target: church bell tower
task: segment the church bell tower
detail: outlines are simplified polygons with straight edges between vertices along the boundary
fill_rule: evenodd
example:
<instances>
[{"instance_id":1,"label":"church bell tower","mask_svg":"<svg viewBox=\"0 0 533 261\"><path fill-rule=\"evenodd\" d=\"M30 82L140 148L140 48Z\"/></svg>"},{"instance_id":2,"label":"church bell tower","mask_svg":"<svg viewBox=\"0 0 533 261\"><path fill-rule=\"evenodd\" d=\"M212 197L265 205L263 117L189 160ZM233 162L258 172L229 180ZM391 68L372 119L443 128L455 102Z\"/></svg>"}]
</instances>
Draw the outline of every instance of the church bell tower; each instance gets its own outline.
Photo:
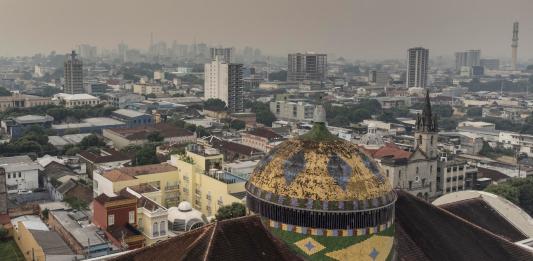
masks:
<instances>
[{"instance_id":1,"label":"church bell tower","mask_svg":"<svg viewBox=\"0 0 533 261\"><path fill-rule=\"evenodd\" d=\"M415 136L415 148L418 148L426 154L429 158L433 158L437 157L437 147L438 131L437 116L432 113L429 95L429 89L426 93L425 103L422 114L417 115L416 123Z\"/></svg>"}]
</instances>

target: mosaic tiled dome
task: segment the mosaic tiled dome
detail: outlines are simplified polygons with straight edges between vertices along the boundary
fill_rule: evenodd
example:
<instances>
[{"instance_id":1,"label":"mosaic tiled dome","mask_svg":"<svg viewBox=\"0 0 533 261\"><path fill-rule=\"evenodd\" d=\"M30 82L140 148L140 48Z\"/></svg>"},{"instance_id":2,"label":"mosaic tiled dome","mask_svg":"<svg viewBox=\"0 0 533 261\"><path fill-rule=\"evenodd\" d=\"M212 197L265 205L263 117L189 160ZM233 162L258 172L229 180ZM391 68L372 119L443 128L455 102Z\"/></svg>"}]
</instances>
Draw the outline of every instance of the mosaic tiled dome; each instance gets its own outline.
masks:
<instances>
[{"instance_id":1,"label":"mosaic tiled dome","mask_svg":"<svg viewBox=\"0 0 533 261\"><path fill-rule=\"evenodd\" d=\"M315 110L313 129L306 134L278 145L257 165L246 185L247 194L246 203L250 212L260 215L264 223L276 237L280 238L295 251L308 260L394 260L394 206L396 195L374 161L358 149L356 145L342 140L331 134L325 124L325 111L320 105Z\"/></svg>"},{"instance_id":2,"label":"mosaic tiled dome","mask_svg":"<svg viewBox=\"0 0 533 261\"><path fill-rule=\"evenodd\" d=\"M388 203L391 196L391 187L381 173L375 162L366 155L355 145L335 137L325 130L320 130L326 126L315 126L313 130L301 137L287 141L274 148L257 166L251 176L248 186L251 190L261 191L265 199L279 203L281 198L292 206L303 200L306 205L309 200L324 202L344 202L353 207L354 202L368 202L363 204L373 205L371 201L379 201L374 203L380 205Z\"/></svg>"}]
</instances>

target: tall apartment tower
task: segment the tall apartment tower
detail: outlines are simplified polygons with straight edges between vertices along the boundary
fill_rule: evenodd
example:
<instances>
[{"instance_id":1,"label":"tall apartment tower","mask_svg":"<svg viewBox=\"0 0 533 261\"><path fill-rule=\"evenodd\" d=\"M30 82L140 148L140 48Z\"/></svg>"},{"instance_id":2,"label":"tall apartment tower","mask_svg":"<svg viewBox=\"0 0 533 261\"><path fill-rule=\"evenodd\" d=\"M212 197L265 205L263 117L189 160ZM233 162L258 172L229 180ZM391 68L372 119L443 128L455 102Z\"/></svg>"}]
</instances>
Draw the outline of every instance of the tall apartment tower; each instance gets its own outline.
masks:
<instances>
[{"instance_id":1,"label":"tall apartment tower","mask_svg":"<svg viewBox=\"0 0 533 261\"><path fill-rule=\"evenodd\" d=\"M77 54L73 50L71 54L67 54L64 64L64 79L65 77L64 93L73 94L85 93L83 82L83 65L81 60L77 58Z\"/></svg>"},{"instance_id":2,"label":"tall apartment tower","mask_svg":"<svg viewBox=\"0 0 533 261\"><path fill-rule=\"evenodd\" d=\"M512 48L512 64L513 70L517 70L517 58L518 40L519 40L518 36L519 28L519 24L518 22L514 22L513 25L513 29Z\"/></svg>"},{"instance_id":3,"label":"tall apartment tower","mask_svg":"<svg viewBox=\"0 0 533 261\"><path fill-rule=\"evenodd\" d=\"M210 54L211 60L215 60L216 56L222 56L222 61L229 63L233 62L232 57L232 48L210 48Z\"/></svg>"},{"instance_id":4,"label":"tall apartment tower","mask_svg":"<svg viewBox=\"0 0 533 261\"><path fill-rule=\"evenodd\" d=\"M242 64L237 64L227 63L222 55L217 55L214 60L204 65L204 99L206 100L212 98L221 100L225 102L230 112L243 112L243 71Z\"/></svg>"},{"instance_id":5,"label":"tall apartment tower","mask_svg":"<svg viewBox=\"0 0 533 261\"><path fill-rule=\"evenodd\" d=\"M294 53L288 55L288 64L287 81L302 81L306 80L317 81L323 81L326 79L327 67L327 54L303 53Z\"/></svg>"},{"instance_id":6,"label":"tall apartment tower","mask_svg":"<svg viewBox=\"0 0 533 261\"><path fill-rule=\"evenodd\" d=\"M408 60L406 78L406 87L427 87L427 77L429 58L429 50L421 47L417 47L408 49Z\"/></svg>"},{"instance_id":7,"label":"tall apartment tower","mask_svg":"<svg viewBox=\"0 0 533 261\"><path fill-rule=\"evenodd\" d=\"M465 67L480 66L480 62L481 52L480 50L468 50L466 51L461 52L457 52L455 53L456 63L456 70L458 71L462 68L460 67Z\"/></svg>"}]
</instances>

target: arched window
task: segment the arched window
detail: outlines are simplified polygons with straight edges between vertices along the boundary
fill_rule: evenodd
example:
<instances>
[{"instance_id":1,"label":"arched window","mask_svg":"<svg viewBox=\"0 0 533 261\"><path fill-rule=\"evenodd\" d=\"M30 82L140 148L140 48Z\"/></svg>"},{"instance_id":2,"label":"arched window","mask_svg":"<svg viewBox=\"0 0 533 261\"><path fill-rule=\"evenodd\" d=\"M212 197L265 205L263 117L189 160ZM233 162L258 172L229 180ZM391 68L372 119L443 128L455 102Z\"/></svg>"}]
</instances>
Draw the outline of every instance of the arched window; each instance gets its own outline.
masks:
<instances>
[{"instance_id":1,"label":"arched window","mask_svg":"<svg viewBox=\"0 0 533 261\"><path fill-rule=\"evenodd\" d=\"M152 231L153 237L159 236L159 224L156 222L154 222L152 226Z\"/></svg>"},{"instance_id":2,"label":"arched window","mask_svg":"<svg viewBox=\"0 0 533 261\"><path fill-rule=\"evenodd\" d=\"M160 224L160 232L159 232L161 236L162 236L166 235L166 223L165 221L161 221Z\"/></svg>"},{"instance_id":3,"label":"arched window","mask_svg":"<svg viewBox=\"0 0 533 261\"><path fill-rule=\"evenodd\" d=\"M430 175L433 171L433 167L434 166L430 165Z\"/></svg>"},{"instance_id":4,"label":"arched window","mask_svg":"<svg viewBox=\"0 0 533 261\"><path fill-rule=\"evenodd\" d=\"M431 136L430 143L432 146L433 144L434 136Z\"/></svg>"},{"instance_id":5,"label":"arched window","mask_svg":"<svg viewBox=\"0 0 533 261\"><path fill-rule=\"evenodd\" d=\"M420 173L419 172L419 167L417 165L416 170L416 174Z\"/></svg>"}]
</instances>

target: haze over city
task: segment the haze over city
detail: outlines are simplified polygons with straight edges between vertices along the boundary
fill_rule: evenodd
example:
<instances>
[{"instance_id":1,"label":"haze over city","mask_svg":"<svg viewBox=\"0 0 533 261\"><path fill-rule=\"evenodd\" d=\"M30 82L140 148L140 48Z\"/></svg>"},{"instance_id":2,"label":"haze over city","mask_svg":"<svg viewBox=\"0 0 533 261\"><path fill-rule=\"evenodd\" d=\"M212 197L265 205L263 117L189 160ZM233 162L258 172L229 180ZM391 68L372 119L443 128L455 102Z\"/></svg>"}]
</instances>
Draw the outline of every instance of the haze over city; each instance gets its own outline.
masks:
<instances>
[{"instance_id":1,"label":"haze over city","mask_svg":"<svg viewBox=\"0 0 533 261\"><path fill-rule=\"evenodd\" d=\"M154 33L154 40L183 43L204 42L211 45L218 44L240 48L247 46L262 49L265 54L281 56L285 53L306 50L333 54L351 59L372 59L405 58L405 48L412 46L424 46L432 50L432 56L451 56L456 51L462 49L481 49L485 57L508 58L511 38L511 26L514 21L520 21L520 59L532 58L533 48L533 2L526 0L454 0L446 1L408 0L396 1L374 0L340 0L328 1L304 0L286 1L282 0L260 1L233 0L229 1L179 1L157 0L150 1L128 0L105 1L101 0L72 2L67 0L29 1L0 0L0 31L2 39L0 46L0 56L32 55L36 53L48 53L53 50L63 54L82 42L110 49L122 41L134 48L146 49L149 45L150 33Z\"/></svg>"},{"instance_id":2,"label":"haze over city","mask_svg":"<svg viewBox=\"0 0 533 261\"><path fill-rule=\"evenodd\" d=\"M0 261L385 261L533 261L533 6L533 0L84 0L0 0Z\"/></svg>"}]
</instances>

